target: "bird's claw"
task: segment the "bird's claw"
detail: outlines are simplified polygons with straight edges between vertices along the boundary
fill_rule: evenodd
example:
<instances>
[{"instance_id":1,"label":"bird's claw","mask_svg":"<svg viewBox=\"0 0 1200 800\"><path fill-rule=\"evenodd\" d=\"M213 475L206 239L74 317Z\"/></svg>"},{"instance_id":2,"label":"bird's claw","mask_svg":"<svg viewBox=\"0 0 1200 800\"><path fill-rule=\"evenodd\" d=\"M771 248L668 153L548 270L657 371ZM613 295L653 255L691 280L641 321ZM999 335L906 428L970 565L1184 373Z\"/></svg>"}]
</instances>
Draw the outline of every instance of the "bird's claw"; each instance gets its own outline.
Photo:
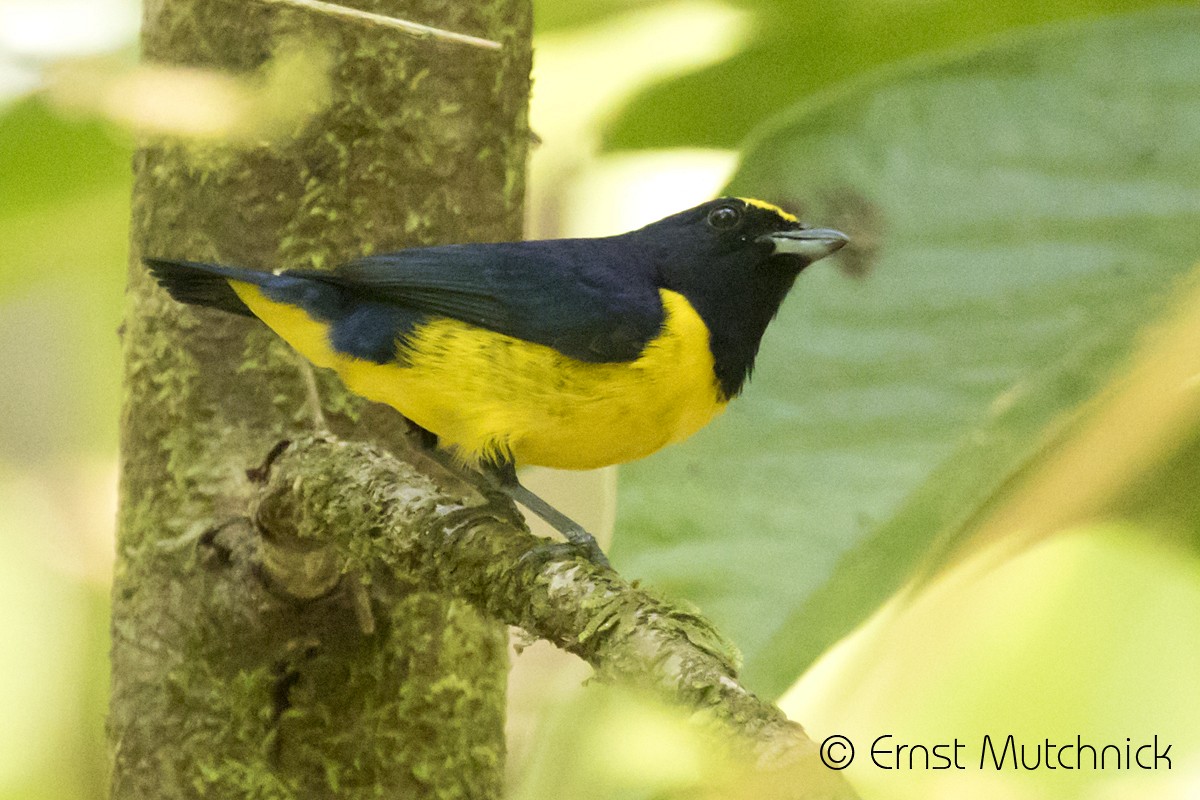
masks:
<instances>
[{"instance_id":1,"label":"bird's claw","mask_svg":"<svg viewBox=\"0 0 1200 800\"><path fill-rule=\"evenodd\" d=\"M540 567L552 562L582 559L598 567L612 568L607 558L594 540L589 543L574 541L559 542L544 540L543 543L533 546L520 556L517 563L524 564L535 561Z\"/></svg>"}]
</instances>

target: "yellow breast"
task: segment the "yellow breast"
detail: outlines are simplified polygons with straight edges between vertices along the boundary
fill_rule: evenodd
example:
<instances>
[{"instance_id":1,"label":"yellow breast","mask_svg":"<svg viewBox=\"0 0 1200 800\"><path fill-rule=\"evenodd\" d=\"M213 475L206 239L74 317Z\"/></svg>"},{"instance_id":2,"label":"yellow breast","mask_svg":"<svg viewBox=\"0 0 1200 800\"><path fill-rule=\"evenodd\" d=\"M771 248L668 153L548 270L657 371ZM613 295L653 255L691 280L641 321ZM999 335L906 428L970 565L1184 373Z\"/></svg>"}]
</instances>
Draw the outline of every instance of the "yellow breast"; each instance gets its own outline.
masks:
<instances>
[{"instance_id":1,"label":"yellow breast","mask_svg":"<svg viewBox=\"0 0 1200 800\"><path fill-rule=\"evenodd\" d=\"M301 309L269 300L254 285L230 282L249 309L316 365L334 369L351 390L369 399L388 404L453 447L466 459L511 458L517 463L572 469L589 469L637 459L691 435L725 409L714 373L707 327L682 294L661 290L666 316L664 328L635 362L600 364L581 362L550 348L440 317L419 327L406 338L403 363L380 364L336 353L329 344L326 324L312 318Z\"/></svg>"}]
</instances>

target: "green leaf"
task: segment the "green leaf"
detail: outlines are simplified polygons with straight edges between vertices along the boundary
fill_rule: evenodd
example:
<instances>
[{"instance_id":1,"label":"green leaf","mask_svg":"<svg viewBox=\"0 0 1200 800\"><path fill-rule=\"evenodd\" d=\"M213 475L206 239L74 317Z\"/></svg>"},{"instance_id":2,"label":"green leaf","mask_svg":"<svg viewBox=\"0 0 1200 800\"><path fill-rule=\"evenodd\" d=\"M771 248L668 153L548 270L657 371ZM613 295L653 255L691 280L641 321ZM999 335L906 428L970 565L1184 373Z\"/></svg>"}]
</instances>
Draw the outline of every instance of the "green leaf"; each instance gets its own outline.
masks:
<instances>
[{"instance_id":1,"label":"green leaf","mask_svg":"<svg viewBox=\"0 0 1200 800\"><path fill-rule=\"evenodd\" d=\"M108 127L93 120L64 119L38 99L30 99L0 111L0 278L0 370L6 385L0 418L0 460L42 460L85 451L111 452L116 439L121 369L118 336L127 254L132 148L112 136Z\"/></svg>"},{"instance_id":2,"label":"green leaf","mask_svg":"<svg viewBox=\"0 0 1200 800\"><path fill-rule=\"evenodd\" d=\"M799 204L811 222L843 226L854 242L842 259L844 272L825 262L806 272L766 339L751 388L719 421L690 442L623 471L619 535L614 559L625 569L701 605L744 647L750 685L774 694L903 584L939 535L950 535L1034 454L1059 423L1097 390L1128 355L1141 327L1156 316L1177 281L1200 256L1200 11L1166 9L1103 20L1057 25L974 52L894 70L792 111L757 136L729 191Z\"/></svg>"},{"instance_id":3,"label":"green leaf","mask_svg":"<svg viewBox=\"0 0 1200 800\"><path fill-rule=\"evenodd\" d=\"M28 212L77 195L83 191L101 188L122 181L129 182L131 147L116 138L110 126L94 119L63 119L40 99L30 98L0 110L0 188L0 218Z\"/></svg>"},{"instance_id":4,"label":"green leaf","mask_svg":"<svg viewBox=\"0 0 1200 800\"><path fill-rule=\"evenodd\" d=\"M654 7L681 3L677 0L592 0L582 3L577 0L534 0L534 12L535 34L564 31L601 23L623 14L641 12ZM766 4L771 4L774 0L726 0L724 4L755 9ZM639 58L638 53L628 53L621 56L634 59Z\"/></svg>"},{"instance_id":5,"label":"green leaf","mask_svg":"<svg viewBox=\"0 0 1200 800\"><path fill-rule=\"evenodd\" d=\"M756 12L759 32L753 45L724 62L651 87L630 101L605 132L602 145L608 150L678 147L736 148L761 121L818 92L882 66L923 53L934 52L1028 25L1163 5L1160 0L1049 0L1035 4L1022 0L1000 0L988 3L964 3L959 0L934 0L915 4L859 0L838 3L836 9L815 0L759 0L740 4Z\"/></svg>"}]
</instances>

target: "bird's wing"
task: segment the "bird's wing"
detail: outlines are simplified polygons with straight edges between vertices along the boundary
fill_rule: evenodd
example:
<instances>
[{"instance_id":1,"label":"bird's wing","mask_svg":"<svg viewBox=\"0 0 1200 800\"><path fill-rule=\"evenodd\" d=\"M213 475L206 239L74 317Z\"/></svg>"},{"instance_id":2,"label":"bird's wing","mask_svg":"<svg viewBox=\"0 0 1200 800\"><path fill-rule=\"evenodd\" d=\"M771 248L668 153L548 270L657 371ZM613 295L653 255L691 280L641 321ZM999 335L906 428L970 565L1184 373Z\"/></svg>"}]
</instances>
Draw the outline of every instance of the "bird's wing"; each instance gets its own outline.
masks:
<instances>
[{"instance_id":1,"label":"bird's wing","mask_svg":"<svg viewBox=\"0 0 1200 800\"><path fill-rule=\"evenodd\" d=\"M579 360L599 363L635 360L662 328L664 313L651 267L644 263L644 256L614 240L583 239L420 248L360 258L328 272L289 270L286 274L329 282L362 298L394 305L423 314L451 318L523 340L545 345Z\"/></svg>"}]
</instances>

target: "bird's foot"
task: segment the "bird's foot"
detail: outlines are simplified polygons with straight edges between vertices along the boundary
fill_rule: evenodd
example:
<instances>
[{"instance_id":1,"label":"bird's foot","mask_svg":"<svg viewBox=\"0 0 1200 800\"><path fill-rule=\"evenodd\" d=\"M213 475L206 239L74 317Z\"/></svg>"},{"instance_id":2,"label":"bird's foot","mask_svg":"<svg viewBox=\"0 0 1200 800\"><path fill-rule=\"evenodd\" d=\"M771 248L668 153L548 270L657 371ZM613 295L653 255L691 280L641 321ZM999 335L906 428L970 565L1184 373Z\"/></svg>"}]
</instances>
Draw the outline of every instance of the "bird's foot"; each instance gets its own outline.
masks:
<instances>
[{"instance_id":1,"label":"bird's foot","mask_svg":"<svg viewBox=\"0 0 1200 800\"><path fill-rule=\"evenodd\" d=\"M491 478L499 490L543 520L566 538L568 542L546 547L556 547L555 554L568 550L575 556L581 556L598 567L611 568L611 564L593 536L580 525L559 511L520 483L516 476L515 469L510 462L485 466L484 474ZM534 553L544 548L538 546L529 552Z\"/></svg>"},{"instance_id":2,"label":"bird's foot","mask_svg":"<svg viewBox=\"0 0 1200 800\"><path fill-rule=\"evenodd\" d=\"M600 566L607 566L607 560L598 563L595 555L599 553L599 558L604 559L603 554L597 547L594 551L571 542L563 542L545 540L532 547L520 556L518 560L519 564L534 563L541 567L553 562L566 562L581 559Z\"/></svg>"},{"instance_id":3,"label":"bird's foot","mask_svg":"<svg viewBox=\"0 0 1200 800\"><path fill-rule=\"evenodd\" d=\"M571 523L574 528L558 529L568 541L559 544L560 551L566 551L582 557L596 566L611 569L611 564L595 538L587 531L577 524Z\"/></svg>"}]
</instances>

